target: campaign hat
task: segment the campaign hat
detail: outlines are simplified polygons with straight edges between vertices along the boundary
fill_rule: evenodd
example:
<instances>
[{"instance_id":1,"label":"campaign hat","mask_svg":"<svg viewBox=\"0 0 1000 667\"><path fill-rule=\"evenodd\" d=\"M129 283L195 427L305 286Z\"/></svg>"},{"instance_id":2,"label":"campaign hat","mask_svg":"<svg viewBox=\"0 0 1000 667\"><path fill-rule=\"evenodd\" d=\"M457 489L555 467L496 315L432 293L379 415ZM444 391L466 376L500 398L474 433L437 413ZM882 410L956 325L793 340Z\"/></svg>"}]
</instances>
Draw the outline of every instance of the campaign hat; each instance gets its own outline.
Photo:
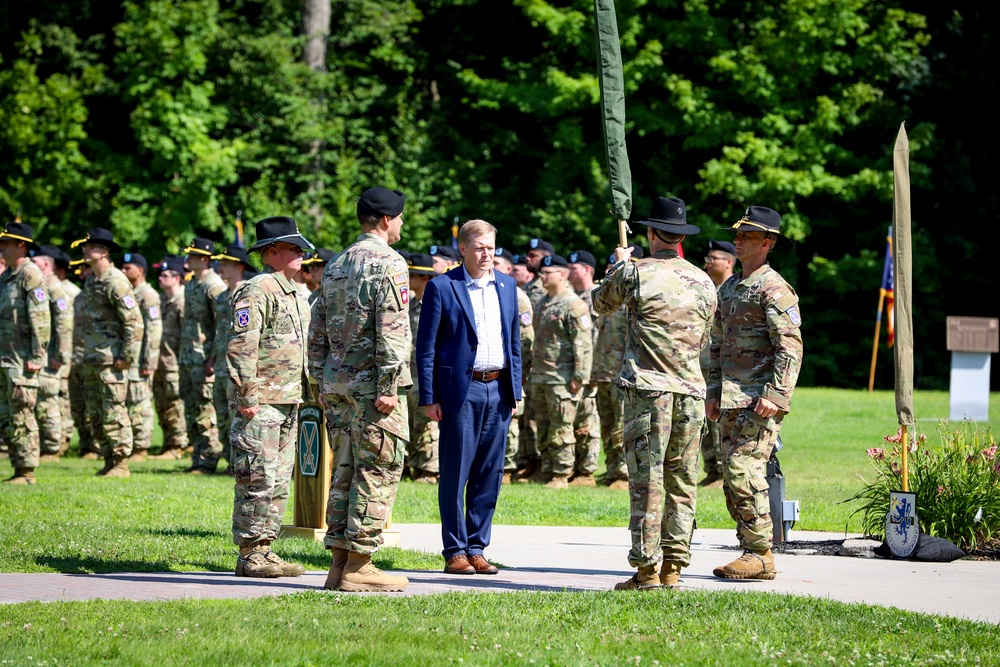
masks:
<instances>
[{"instance_id":1,"label":"campaign hat","mask_svg":"<svg viewBox=\"0 0 1000 667\"><path fill-rule=\"evenodd\" d=\"M87 243L105 246L109 251L117 253L123 249L115 242L113 234L105 228L98 227L90 229L86 237L75 241L71 245L72 249Z\"/></svg>"},{"instance_id":2,"label":"campaign hat","mask_svg":"<svg viewBox=\"0 0 1000 667\"><path fill-rule=\"evenodd\" d=\"M53 245L43 244L38 247L38 249L28 253L33 257L43 256L51 258L57 266L64 268L68 268L69 258L61 249Z\"/></svg>"},{"instance_id":3,"label":"campaign hat","mask_svg":"<svg viewBox=\"0 0 1000 667\"><path fill-rule=\"evenodd\" d=\"M435 272L433 266L433 259L432 255L425 253L410 253L408 260L408 270L411 275L419 275L434 276Z\"/></svg>"},{"instance_id":4,"label":"campaign hat","mask_svg":"<svg viewBox=\"0 0 1000 667\"><path fill-rule=\"evenodd\" d=\"M365 191L358 200L357 209L358 215L376 215L394 218L398 216L403 212L405 203L405 196L403 192L398 190L392 190L382 187L374 187Z\"/></svg>"},{"instance_id":5,"label":"campaign hat","mask_svg":"<svg viewBox=\"0 0 1000 667\"><path fill-rule=\"evenodd\" d=\"M742 231L758 231L775 234L778 238L778 245L783 245L788 249L794 248L794 243L780 231L781 221L781 215L772 209L761 206L748 206L742 218L732 225L731 229Z\"/></svg>"},{"instance_id":6,"label":"campaign hat","mask_svg":"<svg viewBox=\"0 0 1000 667\"><path fill-rule=\"evenodd\" d=\"M578 250L570 253L566 258L569 264L576 263L585 264L591 266L592 268L596 268L596 259L593 254L585 250Z\"/></svg>"},{"instance_id":7,"label":"campaign hat","mask_svg":"<svg viewBox=\"0 0 1000 667\"><path fill-rule=\"evenodd\" d=\"M122 264L132 264L143 269L144 272L148 272L148 263L145 257L138 253L130 253L124 253Z\"/></svg>"},{"instance_id":8,"label":"campaign hat","mask_svg":"<svg viewBox=\"0 0 1000 667\"><path fill-rule=\"evenodd\" d=\"M296 245L306 250L311 250L315 247L301 235L293 218L286 216L276 216L263 219L257 222L255 227L257 242L247 250L251 252L257 251L276 242L282 242Z\"/></svg>"},{"instance_id":9,"label":"campaign hat","mask_svg":"<svg viewBox=\"0 0 1000 667\"><path fill-rule=\"evenodd\" d=\"M215 252L215 245L213 241L209 239L201 237L195 237L187 248L183 249L185 254L196 254L211 257Z\"/></svg>"},{"instance_id":10,"label":"campaign hat","mask_svg":"<svg viewBox=\"0 0 1000 667\"><path fill-rule=\"evenodd\" d=\"M657 197L654 202L648 215L648 219L636 221L641 224L673 234L684 235L693 235L701 232L699 227L687 223L686 212L686 207L682 199L677 198Z\"/></svg>"},{"instance_id":11,"label":"campaign hat","mask_svg":"<svg viewBox=\"0 0 1000 667\"><path fill-rule=\"evenodd\" d=\"M227 260L240 263L247 267L252 267L247 250L241 246L234 244L228 245L225 251L219 254L212 255L210 259L217 260Z\"/></svg>"},{"instance_id":12,"label":"campaign hat","mask_svg":"<svg viewBox=\"0 0 1000 667\"><path fill-rule=\"evenodd\" d=\"M317 248L315 251L309 252L303 260L302 266L307 266L318 265L323 266L332 259L337 254L333 251L326 248Z\"/></svg>"},{"instance_id":13,"label":"campaign hat","mask_svg":"<svg viewBox=\"0 0 1000 667\"><path fill-rule=\"evenodd\" d=\"M40 247L35 242L33 236L33 229L29 224L21 222L18 220L8 223L4 231L0 234L0 238L10 238L16 240L25 242L28 249L37 251Z\"/></svg>"}]
</instances>

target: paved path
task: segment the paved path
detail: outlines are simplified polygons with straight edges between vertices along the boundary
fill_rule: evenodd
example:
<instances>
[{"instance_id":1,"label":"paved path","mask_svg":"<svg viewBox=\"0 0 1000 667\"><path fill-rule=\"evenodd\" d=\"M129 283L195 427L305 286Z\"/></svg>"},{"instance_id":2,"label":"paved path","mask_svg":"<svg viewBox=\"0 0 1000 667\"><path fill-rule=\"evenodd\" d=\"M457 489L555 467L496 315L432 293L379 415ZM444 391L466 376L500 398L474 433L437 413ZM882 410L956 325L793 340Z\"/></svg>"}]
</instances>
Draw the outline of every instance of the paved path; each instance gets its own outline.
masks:
<instances>
[{"instance_id":1,"label":"paved path","mask_svg":"<svg viewBox=\"0 0 1000 667\"><path fill-rule=\"evenodd\" d=\"M694 537L691 567L682 572L682 586L688 589L769 591L888 606L1000 624L1000 562L958 561L951 563L925 563L810 555L777 555L778 577L772 581L736 581L715 579L710 570L736 556L733 531L697 530ZM508 566L496 576L460 577L425 571L406 572L411 582L407 596L451 591L582 590L606 590L633 573L626 560L629 541L628 531L617 528L495 526L488 558ZM79 600L97 598L143 600L235 598L275 595L320 588L326 572L310 571L300 578L271 580L238 579L229 573L122 573L89 575L67 574L0 574L0 602ZM397 525L404 548L436 552L440 547L440 528L436 524ZM794 540L823 540L843 538L842 534L795 532Z\"/></svg>"}]
</instances>

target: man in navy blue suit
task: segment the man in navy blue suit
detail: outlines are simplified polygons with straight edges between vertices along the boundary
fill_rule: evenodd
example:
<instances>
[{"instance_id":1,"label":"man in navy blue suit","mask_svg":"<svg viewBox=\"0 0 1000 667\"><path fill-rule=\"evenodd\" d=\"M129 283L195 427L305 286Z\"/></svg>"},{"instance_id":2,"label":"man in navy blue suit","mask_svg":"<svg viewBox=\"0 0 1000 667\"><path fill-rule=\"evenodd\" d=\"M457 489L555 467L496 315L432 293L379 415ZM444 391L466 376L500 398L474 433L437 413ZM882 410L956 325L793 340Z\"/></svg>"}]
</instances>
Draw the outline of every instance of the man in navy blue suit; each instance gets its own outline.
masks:
<instances>
[{"instance_id":1,"label":"man in navy blue suit","mask_svg":"<svg viewBox=\"0 0 1000 667\"><path fill-rule=\"evenodd\" d=\"M464 263L429 282L425 289L416 343L419 380L419 404L440 427L439 461L440 469L439 496L445 572L453 574L496 574L498 570L487 561L483 554L490 541L491 527L502 478L507 432L521 394L521 365L516 283L511 277L493 270L497 228L484 220L469 220L459 231L459 249Z\"/></svg>"}]
</instances>

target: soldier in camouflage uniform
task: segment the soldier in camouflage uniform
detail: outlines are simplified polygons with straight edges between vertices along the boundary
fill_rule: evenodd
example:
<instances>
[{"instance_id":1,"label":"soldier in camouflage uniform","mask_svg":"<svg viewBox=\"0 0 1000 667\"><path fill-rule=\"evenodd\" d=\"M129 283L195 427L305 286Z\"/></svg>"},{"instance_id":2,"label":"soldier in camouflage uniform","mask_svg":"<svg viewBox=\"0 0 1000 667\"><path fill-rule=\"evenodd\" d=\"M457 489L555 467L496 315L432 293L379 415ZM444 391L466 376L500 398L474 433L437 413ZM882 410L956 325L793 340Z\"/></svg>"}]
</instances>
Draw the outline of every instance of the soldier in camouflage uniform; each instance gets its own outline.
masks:
<instances>
[{"instance_id":1,"label":"soldier in camouflage uniform","mask_svg":"<svg viewBox=\"0 0 1000 667\"><path fill-rule=\"evenodd\" d=\"M38 389L38 374L46 364L50 332L50 312L44 277L38 267L28 259L28 251L39 249L33 239L33 229L18 219L8 225L0 237L0 252L8 268L0 276L0 421L14 474L3 482L22 485L35 484L34 470L39 465L39 435L34 412Z\"/></svg>"},{"instance_id":2,"label":"soldier in camouflage uniform","mask_svg":"<svg viewBox=\"0 0 1000 667\"><path fill-rule=\"evenodd\" d=\"M336 255L332 250L325 248L319 248L314 251L306 254L302 264L302 273L306 286L310 292L308 299L310 307L319 298L320 294L319 290L326 264Z\"/></svg>"},{"instance_id":3,"label":"soldier in camouflage uniform","mask_svg":"<svg viewBox=\"0 0 1000 667\"><path fill-rule=\"evenodd\" d=\"M156 412L163 435L163 448L160 454L149 458L171 460L182 459L184 449L188 447L187 428L183 402L180 391L179 355L184 312L183 263L178 257L165 257L159 265L158 281L161 289L160 304L160 313L162 324L159 363L153 377L152 387Z\"/></svg>"},{"instance_id":4,"label":"soldier in camouflage uniform","mask_svg":"<svg viewBox=\"0 0 1000 667\"><path fill-rule=\"evenodd\" d=\"M569 482L570 486L596 486L595 476L601 444L601 434L596 400L597 386L592 373L591 380L583 387L574 427L576 442L576 448L574 470ZM590 310L592 324L597 322L597 315L593 308L591 293L595 286L593 278L597 260L590 251L580 250L571 253L568 257L569 269L568 279L576 293L587 305ZM598 326L591 326L592 348L596 347Z\"/></svg>"},{"instance_id":5,"label":"soldier in camouflage uniform","mask_svg":"<svg viewBox=\"0 0 1000 667\"><path fill-rule=\"evenodd\" d=\"M258 274L235 288L231 301L232 314L225 359L232 388L230 437L235 500L232 518L233 541L240 547L235 576L260 577L300 576L305 567L286 562L271 550L270 544L278 537L289 494L298 428L298 406L304 399L308 381L306 347L310 315L308 303L291 278L300 271L304 251L313 247L298 231L295 219L281 216L264 219L255 224L257 241L248 251L257 251L270 271Z\"/></svg>"},{"instance_id":6,"label":"soldier in camouflage uniform","mask_svg":"<svg viewBox=\"0 0 1000 667\"><path fill-rule=\"evenodd\" d=\"M447 245L431 245L428 252L432 259L432 265L436 275L442 274L454 267L461 262L461 257L457 249Z\"/></svg>"},{"instance_id":7,"label":"soldier in camouflage uniform","mask_svg":"<svg viewBox=\"0 0 1000 667\"><path fill-rule=\"evenodd\" d=\"M408 414L411 439L407 454L406 465L409 469L411 478L417 482L434 484L439 481L439 427L437 422L431 420L423 409L419 408L419 388L416 373L412 372L416 365L416 352L415 345L411 345L410 365L413 382L408 394ZM411 342L419 326L419 320L424 289L429 281L435 274L433 256L428 254L411 253L408 260L409 280L409 302L408 306L411 337Z\"/></svg>"},{"instance_id":8,"label":"soldier in camouflage uniform","mask_svg":"<svg viewBox=\"0 0 1000 667\"><path fill-rule=\"evenodd\" d=\"M227 247L225 252L211 258L219 262L219 274L229 288L216 298L216 330L213 351L205 368L211 368L215 378L213 394L219 436L223 446L223 456L227 461L232 462L230 439L231 424L230 403L232 390L227 365L225 361L228 336L232 323L232 296L241 283L256 275L258 271L251 265L247 250L234 244Z\"/></svg>"},{"instance_id":9,"label":"soldier in camouflage uniform","mask_svg":"<svg viewBox=\"0 0 1000 667\"><path fill-rule=\"evenodd\" d=\"M103 458L97 438L98 425L92 422L92 415L88 412L86 393L84 387L84 371L85 339L83 325L85 302L78 294L74 301L74 324L72 340L72 356L68 379L70 408L73 422L79 435L78 452L84 460L95 460ZM92 275L92 268L81 259L71 262L83 283Z\"/></svg>"},{"instance_id":10,"label":"soldier in camouflage uniform","mask_svg":"<svg viewBox=\"0 0 1000 667\"><path fill-rule=\"evenodd\" d=\"M123 258L122 271L130 283L143 319L143 334L139 357L129 370L129 383L126 403L132 425L133 445L132 460L144 461L148 452L153 428L152 379L158 366L163 324L160 315L160 296L146 281L148 263L143 255L136 253L126 253Z\"/></svg>"},{"instance_id":11,"label":"soldier in camouflage uniform","mask_svg":"<svg viewBox=\"0 0 1000 667\"><path fill-rule=\"evenodd\" d=\"M225 283L209 265L215 244L206 238L195 238L186 250L188 265L194 275L185 286L184 313L180 352L180 385L184 406L189 444L192 448L192 464L188 472L195 474L214 474L223 451L218 433L216 413L213 400L215 378L206 364L214 348L216 299L226 288Z\"/></svg>"},{"instance_id":12,"label":"soldier in camouflage uniform","mask_svg":"<svg viewBox=\"0 0 1000 667\"><path fill-rule=\"evenodd\" d=\"M76 330L73 326L70 335L70 362L64 365L61 370L60 387L60 412L63 434L62 453L67 453L72 439L74 428L74 421L70 395L70 377L72 373L72 362L76 356ZM60 279L63 290L75 320L75 301L81 290L74 282L67 277L70 266L70 255L58 248L58 256L54 257L56 275Z\"/></svg>"},{"instance_id":13,"label":"soldier in camouflage uniform","mask_svg":"<svg viewBox=\"0 0 1000 667\"><path fill-rule=\"evenodd\" d=\"M112 264L110 254L122 250L108 230L94 227L85 239L74 242L73 247L83 244L83 257L93 270L78 299L82 300L81 317L76 323L84 332L84 387L88 411L106 464L98 474L110 477L129 477L128 459L133 449L132 427L126 404L128 389L128 371L139 358L144 328L142 316L129 282L123 273Z\"/></svg>"},{"instance_id":14,"label":"soldier in camouflage uniform","mask_svg":"<svg viewBox=\"0 0 1000 667\"><path fill-rule=\"evenodd\" d=\"M32 260L43 274L49 299L50 315L50 340L48 350L48 363L38 374L38 389L35 413L39 429L41 460L52 461L60 457L65 440L61 410L60 391L63 375L68 371L72 353L73 311L60 280L55 274L55 259L61 252L52 245L44 245L32 255Z\"/></svg>"},{"instance_id":15,"label":"soldier in camouflage uniform","mask_svg":"<svg viewBox=\"0 0 1000 667\"><path fill-rule=\"evenodd\" d=\"M714 575L725 578L773 579L776 575L772 552L772 525L765 469L778 436L784 415L788 413L803 354L797 294L767 262L767 254L779 243L791 248L792 242L780 233L780 214L766 207L751 206L732 228L736 230L735 249L743 269L720 286L718 309L712 332L711 362L706 409L709 418L719 421L724 459L724 492L729 513L735 522L743 555L731 563L714 569Z\"/></svg>"},{"instance_id":16,"label":"soldier in camouflage uniform","mask_svg":"<svg viewBox=\"0 0 1000 667\"><path fill-rule=\"evenodd\" d=\"M680 199L658 197L645 222L652 257L629 263L630 248L618 248L614 269L594 292L595 309L605 316L625 305L629 332L619 384L625 391L624 444L629 472L632 546L627 557L638 573L615 587L618 591L678 586L681 568L690 566L690 543L695 521L699 441L704 415L705 384L697 359L708 339L716 305L716 291L708 275L678 255L677 247L684 237L701 231L686 222L685 204Z\"/></svg>"},{"instance_id":17,"label":"soldier in camouflage uniform","mask_svg":"<svg viewBox=\"0 0 1000 667\"><path fill-rule=\"evenodd\" d=\"M359 198L357 212L362 232L354 243L327 264L319 298L314 304L308 356L312 374L321 378L334 468L327 513L328 530L324 542L333 551L325 589L391 591L408 587L407 577L388 575L371 564L371 556L382 542L381 532L393 506L409 436L406 393L412 382L408 361L412 344L408 318L409 280L406 262L390 246L400 239L404 194L383 188L371 188Z\"/></svg>"},{"instance_id":18,"label":"soldier in camouflage uniform","mask_svg":"<svg viewBox=\"0 0 1000 667\"><path fill-rule=\"evenodd\" d=\"M721 447L721 436L718 423L706 417L702 435L701 449L706 476L698 485L704 487L721 487L723 478L723 457ZM705 270L717 288L732 276L736 259L734 245L728 242L711 240L708 245L708 250L705 260ZM700 356L701 369L707 383L711 358L710 345L706 345Z\"/></svg>"},{"instance_id":19,"label":"soldier in camouflage uniform","mask_svg":"<svg viewBox=\"0 0 1000 667\"><path fill-rule=\"evenodd\" d=\"M532 387L530 400L536 420L541 466L531 481L543 482L550 488L566 488L574 467L576 441L574 426L583 388L589 381L592 362L593 340L592 334L593 324L589 307L572 290L568 282L568 263L559 255L549 255L542 260L540 276L548 295L538 303L535 313L535 336L529 383Z\"/></svg>"}]
</instances>

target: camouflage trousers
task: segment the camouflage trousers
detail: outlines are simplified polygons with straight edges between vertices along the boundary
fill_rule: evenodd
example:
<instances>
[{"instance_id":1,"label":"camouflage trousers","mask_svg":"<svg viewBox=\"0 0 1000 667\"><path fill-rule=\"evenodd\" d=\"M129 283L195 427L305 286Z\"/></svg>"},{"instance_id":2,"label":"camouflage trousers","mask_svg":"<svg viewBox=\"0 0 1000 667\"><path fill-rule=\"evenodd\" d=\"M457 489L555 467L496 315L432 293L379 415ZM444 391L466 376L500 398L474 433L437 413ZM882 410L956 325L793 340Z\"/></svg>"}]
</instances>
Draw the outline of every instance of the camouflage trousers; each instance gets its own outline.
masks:
<instances>
[{"instance_id":1,"label":"camouflage trousers","mask_svg":"<svg viewBox=\"0 0 1000 667\"><path fill-rule=\"evenodd\" d=\"M7 445L11 466L15 468L37 468L39 464L40 447L37 421L35 415L38 388L17 383L11 376L8 368L0 368L0 428L3 432L3 438ZM18 376L17 381L22 381Z\"/></svg>"},{"instance_id":2,"label":"camouflage trousers","mask_svg":"<svg viewBox=\"0 0 1000 667\"><path fill-rule=\"evenodd\" d=\"M59 402L60 408L60 416L62 427L63 444L60 450L64 452L68 450L74 431L74 424L70 400L70 385L69 380L71 368L65 367L60 380Z\"/></svg>"},{"instance_id":3,"label":"camouflage trousers","mask_svg":"<svg viewBox=\"0 0 1000 667\"><path fill-rule=\"evenodd\" d=\"M523 411L519 411L518 420L519 444L518 449L520 460L538 460L540 457L537 434L537 427L531 397L531 385L527 384L522 387L524 407Z\"/></svg>"},{"instance_id":4,"label":"camouflage trousers","mask_svg":"<svg viewBox=\"0 0 1000 667\"><path fill-rule=\"evenodd\" d=\"M153 428L153 411L151 385L151 376L144 377L136 371L129 378L126 404L132 427L133 439L133 452L147 452L150 446L151 437Z\"/></svg>"},{"instance_id":5,"label":"camouflage trousers","mask_svg":"<svg viewBox=\"0 0 1000 667\"><path fill-rule=\"evenodd\" d=\"M766 465L778 436L781 424L780 419L764 418L754 413L752 409L722 410L718 424L720 429L724 459L723 476L723 488L728 511L736 524L741 548L761 551L771 548L773 539L766 469Z\"/></svg>"},{"instance_id":6,"label":"camouflage trousers","mask_svg":"<svg viewBox=\"0 0 1000 667\"><path fill-rule=\"evenodd\" d=\"M407 443L406 439L377 425L382 420L374 407L375 397L347 397L328 394L324 396L333 470L326 517L328 528L324 541L326 546L345 549L364 554L374 554L382 542L381 533L392 509L401 476ZM385 419L405 425L408 401L405 394L400 394L398 402L391 416Z\"/></svg>"},{"instance_id":7,"label":"camouflage trousers","mask_svg":"<svg viewBox=\"0 0 1000 667\"><path fill-rule=\"evenodd\" d=\"M232 526L233 542L240 546L249 546L262 541L272 541L277 538L287 503L294 464L295 448L298 426L298 404L260 404L257 414L250 420L239 413L234 399L230 404L231 421L230 440L232 454L231 469L235 482Z\"/></svg>"},{"instance_id":8,"label":"camouflage trousers","mask_svg":"<svg viewBox=\"0 0 1000 667\"><path fill-rule=\"evenodd\" d=\"M683 394L625 389L624 448L629 477L631 549L627 558L633 567L656 566L661 560L680 563L684 567L690 566L690 543L694 527L696 509L699 438L704 417L704 400Z\"/></svg>"},{"instance_id":9,"label":"camouflage trousers","mask_svg":"<svg viewBox=\"0 0 1000 667\"><path fill-rule=\"evenodd\" d=\"M180 372L180 388L183 401L187 428L188 441L192 448L192 468L202 468L214 471L222 454L222 447L218 434L216 412L213 398L214 392L214 375L206 376L203 365L182 365Z\"/></svg>"},{"instance_id":10,"label":"camouflage trousers","mask_svg":"<svg viewBox=\"0 0 1000 667\"><path fill-rule=\"evenodd\" d=\"M88 419L94 426L95 439L105 460L109 460L113 457L127 457L131 455L133 447L133 439L132 428L126 404L128 385L126 373L111 366L83 365L83 380Z\"/></svg>"},{"instance_id":11,"label":"camouflage trousers","mask_svg":"<svg viewBox=\"0 0 1000 667\"><path fill-rule=\"evenodd\" d=\"M718 423L706 418L702 432L701 441L701 450L705 473L717 473L721 475L723 471L723 457L721 447L721 435Z\"/></svg>"},{"instance_id":12,"label":"camouflage trousers","mask_svg":"<svg viewBox=\"0 0 1000 667\"><path fill-rule=\"evenodd\" d=\"M216 375L216 380L213 387L213 396L218 426L219 439L223 444L222 455L228 462L232 462L231 439L231 431L232 417L230 409L230 396L232 384L227 376Z\"/></svg>"},{"instance_id":13,"label":"camouflage trousers","mask_svg":"<svg viewBox=\"0 0 1000 667\"><path fill-rule=\"evenodd\" d=\"M519 458L520 430L519 423L525 409L525 400L517 401L517 418L510 421L510 425L508 429L504 465L504 472L511 473L516 472Z\"/></svg>"},{"instance_id":14,"label":"camouflage trousers","mask_svg":"<svg viewBox=\"0 0 1000 667\"><path fill-rule=\"evenodd\" d=\"M90 421L90 415L87 409L86 391L84 385L84 367L81 363L71 367L68 381L69 385L69 398L72 420L79 435L79 454L81 455L91 452L100 453L100 448L96 439L96 425Z\"/></svg>"},{"instance_id":15,"label":"camouflage trousers","mask_svg":"<svg viewBox=\"0 0 1000 667\"><path fill-rule=\"evenodd\" d=\"M586 476L593 475L597 468L599 454L601 445L600 434L600 425L596 403L597 387L593 386L585 386L582 390L574 423L575 443L575 457L574 474Z\"/></svg>"},{"instance_id":16,"label":"camouflage trousers","mask_svg":"<svg viewBox=\"0 0 1000 667\"><path fill-rule=\"evenodd\" d=\"M581 392L573 395L565 384L532 384L531 402L537 427L538 446L543 472L569 477L574 471L576 439L574 428Z\"/></svg>"},{"instance_id":17,"label":"camouflage trousers","mask_svg":"<svg viewBox=\"0 0 1000 667\"><path fill-rule=\"evenodd\" d=\"M411 388L408 397L408 407L410 431L411 436L407 452L405 465L412 470L417 470L427 473L439 474L439 430L438 423L431 420L427 415L423 407L418 406L418 393Z\"/></svg>"},{"instance_id":18,"label":"camouflage trousers","mask_svg":"<svg viewBox=\"0 0 1000 667\"><path fill-rule=\"evenodd\" d=\"M597 386L596 404L600 422L601 436L605 455L606 477L607 481L628 480L628 473L625 461L623 443L623 432L624 394L622 389L612 382L599 382Z\"/></svg>"},{"instance_id":19,"label":"camouflage trousers","mask_svg":"<svg viewBox=\"0 0 1000 667\"><path fill-rule=\"evenodd\" d=\"M60 373L45 368L37 374L38 378L37 400L35 406L35 414L39 431L40 453L49 455L58 454L62 451L64 439L60 403L60 386L61 382Z\"/></svg>"},{"instance_id":20,"label":"camouflage trousers","mask_svg":"<svg viewBox=\"0 0 1000 667\"><path fill-rule=\"evenodd\" d=\"M180 371L159 368L154 373L152 386L157 416L163 435L163 449L183 449L188 446L187 429L185 418L184 404L180 394Z\"/></svg>"}]
</instances>

